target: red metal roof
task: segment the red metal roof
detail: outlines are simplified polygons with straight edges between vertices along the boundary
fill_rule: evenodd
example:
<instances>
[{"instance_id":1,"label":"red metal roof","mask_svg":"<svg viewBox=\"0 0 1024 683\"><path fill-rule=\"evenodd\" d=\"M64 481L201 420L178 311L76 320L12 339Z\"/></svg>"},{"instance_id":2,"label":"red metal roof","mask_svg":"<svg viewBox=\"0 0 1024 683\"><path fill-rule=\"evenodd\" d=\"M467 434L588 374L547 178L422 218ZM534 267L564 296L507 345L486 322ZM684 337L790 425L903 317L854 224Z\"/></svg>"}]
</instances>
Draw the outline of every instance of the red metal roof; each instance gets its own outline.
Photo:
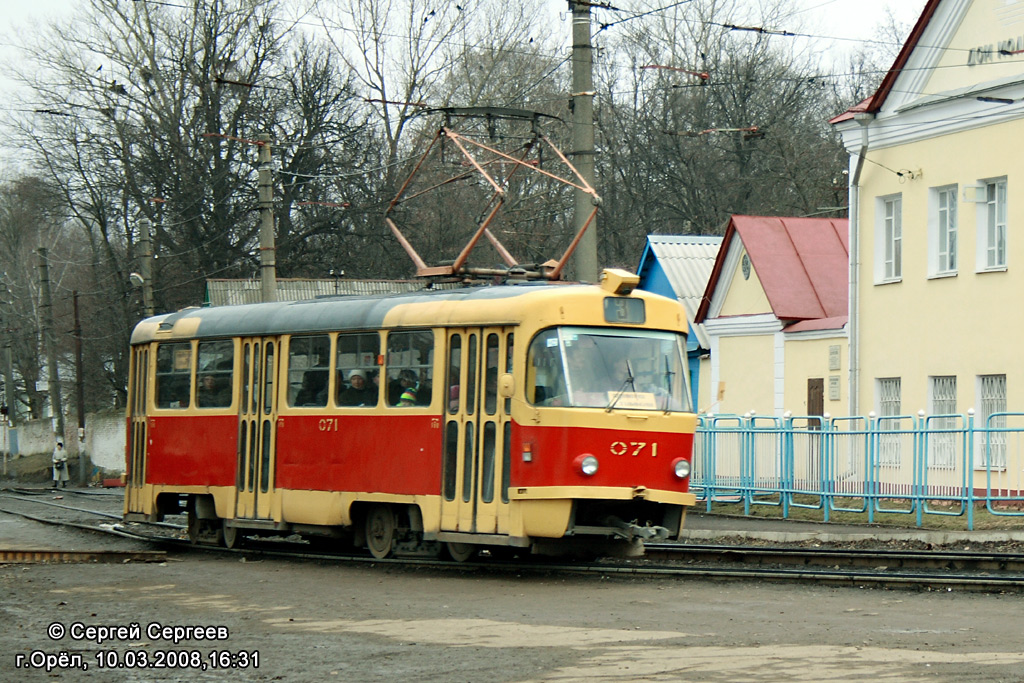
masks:
<instances>
[{"instance_id":1,"label":"red metal roof","mask_svg":"<svg viewBox=\"0 0 1024 683\"><path fill-rule=\"evenodd\" d=\"M722 275L723 265L733 239L738 236L748 255L776 317L784 321L839 319L848 315L848 219L745 216L732 216L720 251L695 322L703 322L707 315L711 299Z\"/></svg>"}]
</instances>

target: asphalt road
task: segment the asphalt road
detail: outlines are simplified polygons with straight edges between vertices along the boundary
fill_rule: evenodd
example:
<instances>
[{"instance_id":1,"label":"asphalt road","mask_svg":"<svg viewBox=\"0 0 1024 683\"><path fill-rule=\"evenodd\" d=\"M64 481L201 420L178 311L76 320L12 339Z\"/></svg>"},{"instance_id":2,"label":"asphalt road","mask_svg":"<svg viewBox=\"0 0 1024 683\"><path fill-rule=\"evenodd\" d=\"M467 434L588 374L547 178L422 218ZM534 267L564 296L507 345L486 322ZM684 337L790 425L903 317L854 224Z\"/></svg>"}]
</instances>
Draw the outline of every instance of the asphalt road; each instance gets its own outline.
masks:
<instances>
[{"instance_id":1,"label":"asphalt road","mask_svg":"<svg viewBox=\"0 0 1024 683\"><path fill-rule=\"evenodd\" d=\"M306 681L312 680L543 681L1024 681L1024 642L1020 638L1021 597L939 592L926 593L690 580L563 576L555 572L523 574L509 569L411 569L375 564L348 566L279 559L252 560L185 550L158 564L0 565L0 680L138 681L243 680ZM0 516L0 547L30 539L39 546L87 548L137 545Z\"/></svg>"}]
</instances>

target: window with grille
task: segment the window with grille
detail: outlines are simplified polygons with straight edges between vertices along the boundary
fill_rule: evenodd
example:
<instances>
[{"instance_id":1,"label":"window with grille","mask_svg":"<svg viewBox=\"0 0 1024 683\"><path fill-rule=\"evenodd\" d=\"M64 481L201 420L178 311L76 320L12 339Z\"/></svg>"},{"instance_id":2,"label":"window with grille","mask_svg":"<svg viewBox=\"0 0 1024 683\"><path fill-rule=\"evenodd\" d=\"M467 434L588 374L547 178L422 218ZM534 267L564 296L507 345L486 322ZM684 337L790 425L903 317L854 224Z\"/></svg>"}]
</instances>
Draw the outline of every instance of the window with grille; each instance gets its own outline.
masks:
<instances>
[{"instance_id":1,"label":"window with grille","mask_svg":"<svg viewBox=\"0 0 1024 683\"><path fill-rule=\"evenodd\" d=\"M935 417L928 423L933 430L929 437L928 463L930 467L945 468L954 467L956 462L956 433L942 431L955 429L957 425L956 417ZM931 388L931 414L935 416L952 415L956 414L956 398L957 388L955 376L932 376L930 380Z\"/></svg>"},{"instance_id":2,"label":"window with grille","mask_svg":"<svg viewBox=\"0 0 1024 683\"><path fill-rule=\"evenodd\" d=\"M980 408L976 425L981 435L978 462L980 467L1006 468L1006 434L1003 430L1006 426L1006 416L1000 414L1006 412L1006 375L981 375L979 379L979 404Z\"/></svg>"},{"instance_id":3,"label":"window with grille","mask_svg":"<svg viewBox=\"0 0 1024 683\"><path fill-rule=\"evenodd\" d=\"M898 421L894 419L888 420L884 418L900 416L901 404L901 378L880 378L878 382L879 404L879 431L896 431L900 428ZM878 465L898 466L900 462L900 452L901 436L897 434L880 434L879 442Z\"/></svg>"}]
</instances>

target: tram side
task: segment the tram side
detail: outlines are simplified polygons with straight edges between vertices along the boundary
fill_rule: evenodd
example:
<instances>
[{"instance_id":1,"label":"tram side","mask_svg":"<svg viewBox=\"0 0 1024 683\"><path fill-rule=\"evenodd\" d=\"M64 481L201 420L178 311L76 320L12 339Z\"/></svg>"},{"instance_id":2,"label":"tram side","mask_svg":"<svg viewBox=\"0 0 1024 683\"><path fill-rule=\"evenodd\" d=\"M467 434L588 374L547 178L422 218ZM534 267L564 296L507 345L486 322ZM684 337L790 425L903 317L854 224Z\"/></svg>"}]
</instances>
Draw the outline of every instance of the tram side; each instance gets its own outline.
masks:
<instances>
[{"instance_id":1,"label":"tram side","mask_svg":"<svg viewBox=\"0 0 1024 683\"><path fill-rule=\"evenodd\" d=\"M343 537L381 557L394 553L434 552L442 543L453 557L464 560L481 547L558 551L573 547L602 551L677 535L693 497L687 487L695 420L687 400L683 311L676 301L629 290L614 276L603 285L519 285L419 294L189 310L141 322L134 334L129 394L125 519L154 520L187 511L193 541L234 545L243 536L261 533L301 533Z\"/></svg>"}]
</instances>

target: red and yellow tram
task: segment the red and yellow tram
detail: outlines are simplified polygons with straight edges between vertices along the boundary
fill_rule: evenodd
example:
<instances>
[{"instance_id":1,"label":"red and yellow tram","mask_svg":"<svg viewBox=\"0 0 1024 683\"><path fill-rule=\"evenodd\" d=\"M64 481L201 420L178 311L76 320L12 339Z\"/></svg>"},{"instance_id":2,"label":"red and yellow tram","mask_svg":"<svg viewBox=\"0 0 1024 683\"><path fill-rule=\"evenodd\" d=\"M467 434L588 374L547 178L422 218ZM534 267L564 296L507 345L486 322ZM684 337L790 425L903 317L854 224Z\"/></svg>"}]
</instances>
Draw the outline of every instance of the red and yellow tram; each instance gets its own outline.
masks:
<instances>
[{"instance_id":1,"label":"red and yellow tram","mask_svg":"<svg viewBox=\"0 0 1024 683\"><path fill-rule=\"evenodd\" d=\"M186 310L141 321L133 333L128 418L125 519L147 521L187 512L191 540L234 546L242 536L258 534L316 534L349 538L378 557L446 549L462 560L483 547L553 552L579 548L600 552L638 546L641 539L676 537L694 497L687 488L696 419L689 403L683 309L676 301L634 289L636 276L609 269L598 285L529 283L400 294Z\"/></svg>"}]
</instances>

